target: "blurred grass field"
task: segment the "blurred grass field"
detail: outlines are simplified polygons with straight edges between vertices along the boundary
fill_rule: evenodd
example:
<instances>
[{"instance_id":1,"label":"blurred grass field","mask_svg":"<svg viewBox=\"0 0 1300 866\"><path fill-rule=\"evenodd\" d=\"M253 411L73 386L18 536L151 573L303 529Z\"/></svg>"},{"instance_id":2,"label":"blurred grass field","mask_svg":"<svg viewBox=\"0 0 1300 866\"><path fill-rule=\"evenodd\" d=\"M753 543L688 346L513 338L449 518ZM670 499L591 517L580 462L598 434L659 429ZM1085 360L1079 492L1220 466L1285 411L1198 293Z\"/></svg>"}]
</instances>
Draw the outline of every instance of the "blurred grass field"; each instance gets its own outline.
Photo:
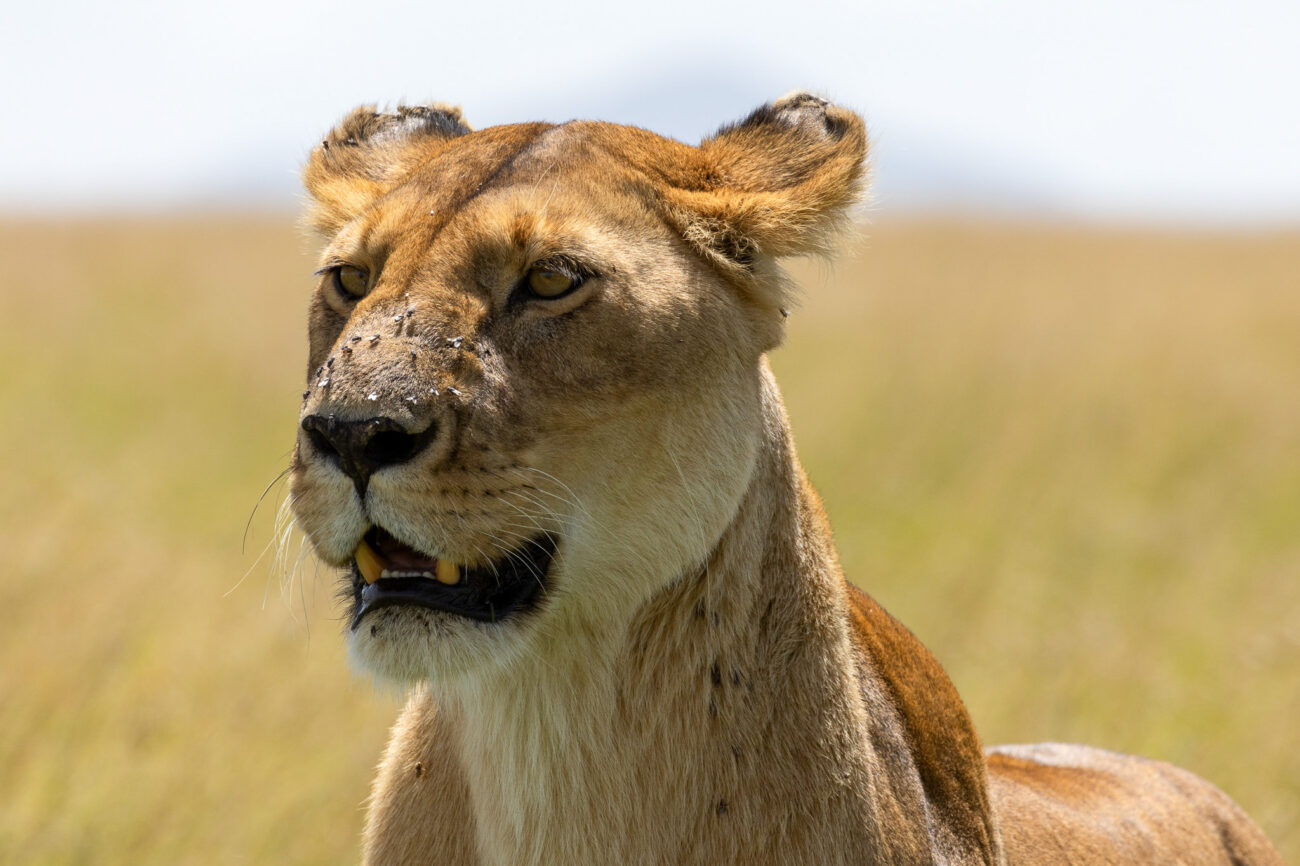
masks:
<instances>
[{"instance_id":1,"label":"blurred grass field","mask_svg":"<svg viewBox=\"0 0 1300 866\"><path fill-rule=\"evenodd\" d=\"M1222 236L903 221L876 225L835 264L796 267L806 293L775 362L806 468L826 499L848 573L924 639L949 669L987 743L1056 739L1086 742L1174 761L1213 779L1253 814L1292 862L1300 862L1300 234ZM152 221L0 224L0 249L10 266L0 320L0 538L11 559L0 581L0 862L30 864L356 863L363 799L397 702L345 668L332 575L306 564L286 587L264 557L283 487L273 487L240 541L260 492L286 466L305 363L305 308L315 261L289 218L195 218Z\"/></svg>"}]
</instances>

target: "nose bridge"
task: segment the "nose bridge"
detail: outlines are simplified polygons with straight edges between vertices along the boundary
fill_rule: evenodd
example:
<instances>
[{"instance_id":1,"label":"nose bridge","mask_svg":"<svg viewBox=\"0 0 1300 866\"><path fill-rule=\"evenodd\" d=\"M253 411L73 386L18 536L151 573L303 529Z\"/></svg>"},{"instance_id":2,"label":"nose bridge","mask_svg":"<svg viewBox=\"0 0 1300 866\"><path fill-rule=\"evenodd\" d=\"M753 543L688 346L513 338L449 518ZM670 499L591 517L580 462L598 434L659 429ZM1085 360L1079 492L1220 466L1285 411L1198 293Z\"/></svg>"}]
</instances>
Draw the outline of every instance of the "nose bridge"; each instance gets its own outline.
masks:
<instances>
[{"instance_id":1,"label":"nose bridge","mask_svg":"<svg viewBox=\"0 0 1300 866\"><path fill-rule=\"evenodd\" d=\"M310 385L316 402L330 406L334 412L346 415L373 414L381 410L389 414L398 409L413 413L419 406L429 403L420 392L423 381L438 379L442 360L428 351L425 341L408 336L400 323L396 328L380 328L371 320L343 331Z\"/></svg>"},{"instance_id":2,"label":"nose bridge","mask_svg":"<svg viewBox=\"0 0 1300 866\"><path fill-rule=\"evenodd\" d=\"M364 298L309 381L304 412L324 409L348 417L401 414L424 415L448 389L474 379L474 343L461 311L412 292L390 291L381 296Z\"/></svg>"}]
</instances>

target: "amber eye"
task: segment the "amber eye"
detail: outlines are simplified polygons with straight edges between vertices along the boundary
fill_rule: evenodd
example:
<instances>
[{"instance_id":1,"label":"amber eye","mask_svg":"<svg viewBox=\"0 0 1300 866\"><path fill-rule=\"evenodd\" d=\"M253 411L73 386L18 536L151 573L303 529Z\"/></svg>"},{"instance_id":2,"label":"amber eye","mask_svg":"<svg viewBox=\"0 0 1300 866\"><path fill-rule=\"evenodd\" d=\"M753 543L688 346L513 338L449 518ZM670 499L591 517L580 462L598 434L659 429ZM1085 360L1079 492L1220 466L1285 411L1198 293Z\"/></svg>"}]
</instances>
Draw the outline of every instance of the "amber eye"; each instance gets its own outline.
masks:
<instances>
[{"instance_id":1,"label":"amber eye","mask_svg":"<svg viewBox=\"0 0 1300 866\"><path fill-rule=\"evenodd\" d=\"M368 273L364 270L355 266L344 265L333 269L333 285L343 296L353 298L361 298L367 293Z\"/></svg>"},{"instance_id":2,"label":"amber eye","mask_svg":"<svg viewBox=\"0 0 1300 866\"><path fill-rule=\"evenodd\" d=\"M564 295L576 287L578 281L573 277L558 270L543 268L534 268L528 272L528 287L532 294L542 299L553 299Z\"/></svg>"}]
</instances>

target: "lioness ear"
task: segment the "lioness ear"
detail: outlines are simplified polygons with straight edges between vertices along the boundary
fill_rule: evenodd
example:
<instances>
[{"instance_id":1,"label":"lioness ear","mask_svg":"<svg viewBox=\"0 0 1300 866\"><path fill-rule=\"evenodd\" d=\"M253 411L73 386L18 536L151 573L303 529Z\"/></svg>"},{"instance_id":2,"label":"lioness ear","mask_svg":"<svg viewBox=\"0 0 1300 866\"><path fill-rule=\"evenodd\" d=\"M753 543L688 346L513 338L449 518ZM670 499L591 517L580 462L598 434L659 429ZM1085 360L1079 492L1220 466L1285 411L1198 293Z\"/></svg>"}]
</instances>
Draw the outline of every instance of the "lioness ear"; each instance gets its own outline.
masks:
<instances>
[{"instance_id":1,"label":"lioness ear","mask_svg":"<svg viewBox=\"0 0 1300 866\"><path fill-rule=\"evenodd\" d=\"M725 269L744 275L759 256L777 257L827 251L834 234L861 193L866 171L867 135L861 117L807 92L795 92L760 108L738 123L726 126L699 146L705 188L676 188L669 191L670 217L685 237Z\"/></svg>"},{"instance_id":2,"label":"lioness ear","mask_svg":"<svg viewBox=\"0 0 1300 866\"><path fill-rule=\"evenodd\" d=\"M356 108L313 150L303 171L303 181L315 204L307 216L310 224L322 233L333 234L378 197L392 188L409 171L429 156L442 143L472 131L462 118L460 109L439 104L424 106L399 106L393 113L379 113L373 105Z\"/></svg>"}]
</instances>

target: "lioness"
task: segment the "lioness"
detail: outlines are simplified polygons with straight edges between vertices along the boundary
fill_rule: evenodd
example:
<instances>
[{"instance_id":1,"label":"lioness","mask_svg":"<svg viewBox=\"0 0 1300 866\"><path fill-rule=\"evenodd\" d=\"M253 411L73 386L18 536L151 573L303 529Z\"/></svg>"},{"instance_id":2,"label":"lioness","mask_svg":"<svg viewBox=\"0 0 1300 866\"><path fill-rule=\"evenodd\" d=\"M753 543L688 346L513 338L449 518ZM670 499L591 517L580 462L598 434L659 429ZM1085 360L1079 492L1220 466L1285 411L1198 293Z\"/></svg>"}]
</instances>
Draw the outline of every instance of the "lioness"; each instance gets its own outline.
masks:
<instances>
[{"instance_id":1,"label":"lioness","mask_svg":"<svg viewBox=\"0 0 1300 866\"><path fill-rule=\"evenodd\" d=\"M695 147L626 126L589 122L519 124L472 131L455 108L356 109L314 150L304 171L312 224L327 240L310 315L310 364L290 487L295 514L322 560L346 570L351 656L381 678L415 686L382 762L365 829L368 864L827 864L1108 863L1280 864L1280 858L1254 824L1219 790L1176 767L1078 746L1044 745L984 750L957 693L934 658L906 629L843 578L824 513L797 460L781 401L764 356L781 342L790 289L776 259L824 249L862 186L867 140L860 117L804 92L762 107Z\"/></svg>"}]
</instances>

